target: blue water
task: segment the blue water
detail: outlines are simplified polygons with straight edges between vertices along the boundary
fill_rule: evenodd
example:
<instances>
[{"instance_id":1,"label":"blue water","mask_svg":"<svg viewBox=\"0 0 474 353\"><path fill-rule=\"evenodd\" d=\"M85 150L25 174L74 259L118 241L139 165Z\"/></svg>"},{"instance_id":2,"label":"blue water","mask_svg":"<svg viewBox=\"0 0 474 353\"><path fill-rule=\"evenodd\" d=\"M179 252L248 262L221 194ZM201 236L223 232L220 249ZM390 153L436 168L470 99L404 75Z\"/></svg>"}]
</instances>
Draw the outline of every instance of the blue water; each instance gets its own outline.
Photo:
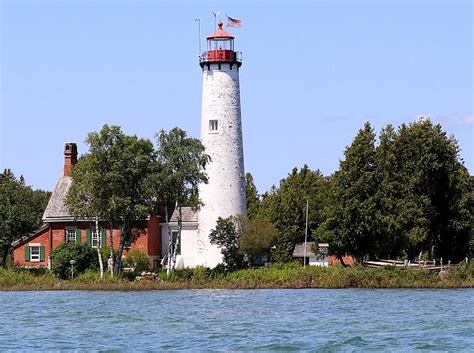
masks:
<instances>
[{"instance_id":1,"label":"blue water","mask_svg":"<svg viewBox=\"0 0 474 353\"><path fill-rule=\"evenodd\" d=\"M474 352L474 289L444 290L329 290L309 289L305 290L202 290L123 292L62 291L52 292L0 292L0 350L43 351L59 350L70 351L171 351L175 350L198 351L253 351L257 350L294 351L302 350L331 352L348 351L469 351Z\"/></svg>"}]
</instances>

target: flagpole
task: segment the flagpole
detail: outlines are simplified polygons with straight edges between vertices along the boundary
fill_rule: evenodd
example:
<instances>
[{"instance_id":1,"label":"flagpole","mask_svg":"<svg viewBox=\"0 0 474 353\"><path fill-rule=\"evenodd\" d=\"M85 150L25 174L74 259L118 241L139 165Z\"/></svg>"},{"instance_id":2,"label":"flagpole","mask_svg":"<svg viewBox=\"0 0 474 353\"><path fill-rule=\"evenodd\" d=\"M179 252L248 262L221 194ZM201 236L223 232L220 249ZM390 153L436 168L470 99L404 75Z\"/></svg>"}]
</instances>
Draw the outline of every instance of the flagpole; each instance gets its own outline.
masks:
<instances>
[{"instance_id":1,"label":"flagpole","mask_svg":"<svg viewBox=\"0 0 474 353\"><path fill-rule=\"evenodd\" d=\"M218 28L217 27L217 15L221 16L220 15L220 11L213 11L214 21L214 29Z\"/></svg>"},{"instance_id":2,"label":"flagpole","mask_svg":"<svg viewBox=\"0 0 474 353\"><path fill-rule=\"evenodd\" d=\"M308 216L309 204L309 200L307 200L306 211L306 219L305 234L304 251L304 256L303 267L305 267L306 263L306 257L307 247L307 243L308 225Z\"/></svg>"}]
</instances>

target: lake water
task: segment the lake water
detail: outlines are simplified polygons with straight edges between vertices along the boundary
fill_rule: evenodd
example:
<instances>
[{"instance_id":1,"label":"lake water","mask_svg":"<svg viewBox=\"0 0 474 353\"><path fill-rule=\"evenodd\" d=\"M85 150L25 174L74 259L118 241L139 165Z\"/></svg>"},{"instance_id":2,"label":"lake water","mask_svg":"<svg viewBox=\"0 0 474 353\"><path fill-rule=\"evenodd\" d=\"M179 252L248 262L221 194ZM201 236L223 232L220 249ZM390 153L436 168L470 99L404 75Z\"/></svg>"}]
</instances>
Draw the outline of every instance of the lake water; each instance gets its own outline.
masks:
<instances>
[{"instance_id":1,"label":"lake water","mask_svg":"<svg viewBox=\"0 0 474 353\"><path fill-rule=\"evenodd\" d=\"M175 350L198 351L242 351L267 350L284 351L399 351L474 351L474 289L444 290L361 290L353 289L335 290L309 289L305 290L202 290L123 292L64 291L50 292L0 292L0 350L30 351L34 350L95 351L170 351Z\"/></svg>"}]
</instances>

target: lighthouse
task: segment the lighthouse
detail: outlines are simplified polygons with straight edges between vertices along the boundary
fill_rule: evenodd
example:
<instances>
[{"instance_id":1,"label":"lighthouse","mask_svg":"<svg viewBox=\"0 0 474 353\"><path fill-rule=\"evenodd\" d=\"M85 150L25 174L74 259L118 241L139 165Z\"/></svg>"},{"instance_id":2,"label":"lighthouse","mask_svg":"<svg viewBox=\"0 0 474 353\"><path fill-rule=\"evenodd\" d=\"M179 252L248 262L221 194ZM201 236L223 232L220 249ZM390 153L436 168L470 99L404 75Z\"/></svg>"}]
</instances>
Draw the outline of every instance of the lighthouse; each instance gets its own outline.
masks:
<instances>
[{"instance_id":1,"label":"lighthouse","mask_svg":"<svg viewBox=\"0 0 474 353\"><path fill-rule=\"evenodd\" d=\"M219 20L217 31L207 37L207 51L201 54L199 64L202 71L201 141L205 147L205 152L211 157L211 161L205 169L208 176L208 184L201 184L199 188L199 195L203 205L198 213L198 229L196 242L195 265L203 265L211 268L222 262L221 248L210 243L209 234L216 227L216 223L219 217L225 218L238 215L246 216L246 197L241 112L239 78L239 71L242 64L241 53L234 50L234 36L222 29L223 25Z\"/></svg>"}]
</instances>

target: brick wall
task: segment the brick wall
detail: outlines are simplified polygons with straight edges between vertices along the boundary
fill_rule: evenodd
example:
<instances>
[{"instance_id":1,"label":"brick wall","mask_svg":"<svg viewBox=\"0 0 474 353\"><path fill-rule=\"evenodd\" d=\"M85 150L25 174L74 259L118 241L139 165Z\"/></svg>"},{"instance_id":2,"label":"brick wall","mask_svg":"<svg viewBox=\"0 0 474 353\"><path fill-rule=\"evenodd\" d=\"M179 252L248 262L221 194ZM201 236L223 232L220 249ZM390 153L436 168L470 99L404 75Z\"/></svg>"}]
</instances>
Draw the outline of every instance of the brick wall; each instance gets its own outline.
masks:
<instances>
[{"instance_id":1,"label":"brick wall","mask_svg":"<svg viewBox=\"0 0 474 353\"><path fill-rule=\"evenodd\" d=\"M13 252L14 264L18 266L47 266L51 250L56 248L65 242L65 229L69 227L79 230L76 236L80 234L80 243L86 243L87 231L95 226L93 222L62 222L60 223L50 223L49 228L43 230L25 242L16 247ZM129 249L136 249L141 251L153 258L160 255L161 249L161 229L158 217L151 217L147 222L146 227L140 232L136 233ZM25 260L25 247L32 245L42 247L44 261L37 261L33 262ZM113 241L114 249L117 249L120 241L120 229L114 227L113 232ZM105 246L110 247L110 231L105 223L98 226L106 229L106 242ZM128 250L125 248L124 256Z\"/></svg>"},{"instance_id":2,"label":"brick wall","mask_svg":"<svg viewBox=\"0 0 474 353\"><path fill-rule=\"evenodd\" d=\"M14 265L21 266L27 266L36 267L47 266L47 260L49 256L51 250L50 243L50 229L48 228L38 233L34 238L32 238L22 245L14 249L13 253ZM44 261L38 261L32 262L25 259L25 247L29 247L31 245L38 245L44 247Z\"/></svg>"},{"instance_id":3,"label":"brick wall","mask_svg":"<svg viewBox=\"0 0 474 353\"><path fill-rule=\"evenodd\" d=\"M159 218L154 216L149 219L148 224L148 229L149 233L148 240L148 256L161 256L161 228Z\"/></svg>"}]
</instances>

